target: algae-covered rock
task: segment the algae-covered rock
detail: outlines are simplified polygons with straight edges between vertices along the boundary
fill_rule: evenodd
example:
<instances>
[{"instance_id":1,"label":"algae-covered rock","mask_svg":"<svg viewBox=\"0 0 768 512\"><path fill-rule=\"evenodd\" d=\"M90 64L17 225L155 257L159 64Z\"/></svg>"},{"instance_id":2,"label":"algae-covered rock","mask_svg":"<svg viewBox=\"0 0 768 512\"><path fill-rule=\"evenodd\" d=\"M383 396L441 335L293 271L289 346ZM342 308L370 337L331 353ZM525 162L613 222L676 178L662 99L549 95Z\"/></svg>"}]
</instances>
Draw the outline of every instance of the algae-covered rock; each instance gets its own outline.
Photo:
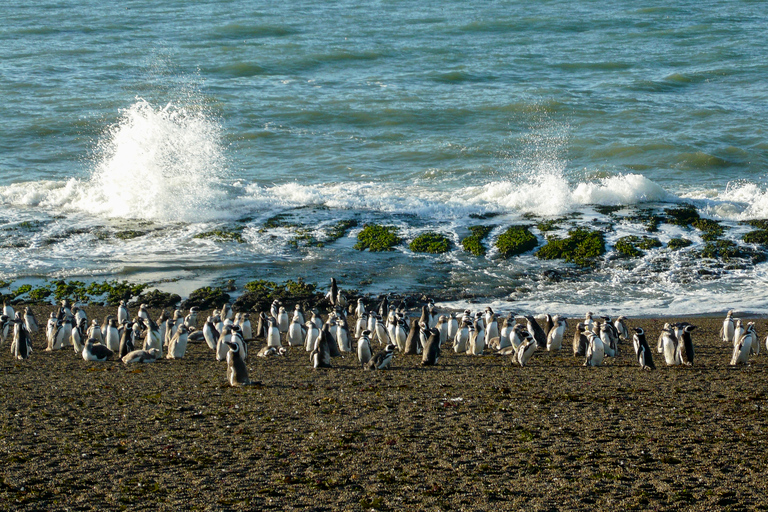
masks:
<instances>
[{"instance_id":1,"label":"algae-covered rock","mask_svg":"<svg viewBox=\"0 0 768 512\"><path fill-rule=\"evenodd\" d=\"M696 221L700 219L700 217L695 207L689 204L685 204L678 207L665 209L665 213L667 216L667 222L671 224L682 226L690 226Z\"/></svg>"},{"instance_id":2,"label":"algae-covered rock","mask_svg":"<svg viewBox=\"0 0 768 512\"><path fill-rule=\"evenodd\" d=\"M752 231L745 234L742 238L744 242L752 244L768 245L768 229L760 229Z\"/></svg>"},{"instance_id":3,"label":"algae-covered rock","mask_svg":"<svg viewBox=\"0 0 768 512\"><path fill-rule=\"evenodd\" d=\"M414 252L437 254L441 254L450 251L452 247L452 243L450 239L441 234L434 232L427 232L418 236L409 244L409 248Z\"/></svg>"},{"instance_id":4,"label":"algae-covered rock","mask_svg":"<svg viewBox=\"0 0 768 512\"><path fill-rule=\"evenodd\" d=\"M484 256L487 250L483 242L483 241L495 226L476 225L468 228L472 234L461 240L464 250L471 253L476 256Z\"/></svg>"},{"instance_id":5,"label":"algae-covered rock","mask_svg":"<svg viewBox=\"0 0 768 512\"><path fill-rule=\"evenodd\" d=\"M538 244L538 240L530 231L527 226L512 226L500 235L495 244L501 256L507 258L514 255L522 254L535 248Z\"/></svg>"},{"instance_id":6,"label":"algae-covered rock","mask_svg":"<svg viewBox=\"0 0 768 512\"><path fill-rule=\"evenodd\" d=\"M137 238L142 236L146 234L146 231L130 230L122 230L124 231L119 231L114 234L115 238L123 240L127 240Z\"/></svg>"},{"instance_id":7,"label":"algae-covered rock","mask_svg":"<svg viewBox=\"0 0 768 512\"><path fill-rule=\"evenodd\" d=\"M384 226L376 224L366 224L357 236L358 240L354 247L356 250L363 250L368 249L372 252L387 251L392 250L393 247L401 243L402 239L398 236L396 227L392 226Z\"/></svg>"},{"instance_id":8,"label":"algae-covered rock","mask_svg":"<svg viewBox=\"0 0 768 512\"><path fill-rule=\"evenodd\" d=\"M707 242L701 252L703 258L720 259L726 262L732 259L746 256L740 249L736 243L729 240L718 240L714 242Z\"/></svg>"},{"instance_id":9,"label":"algae-covered rock","mask_svg":"<svg viewBox=\"0 0 768 512\"><path fill-rule=\"evenodd\" d=\"M200 233L193 236L193 238L198 239L208 238L224 242L234 241L240 243L246 243L242 236L240 229L232 230L219 229Z\"/></svg>"},{"instance_id":10,"label":"algae-covered rock","mask_svg":"<svg viewBox=\"0 0 768 512\"><path fill-rule=\"evenodd\" d=\"M144 293L136 300L134 302L138 304L145 304L150 308L154 308L161 309L174 307L181 302L181 297L177 294L165 292L156 289L152 291Z\"/></svg>"},{"instance_id":11,"label":"algae-covered rock","mask_svg":"<svg viewBox=\"0 0 768 512\"><path fill-rule=\"evenodd\" d=\"M598 231L591 231L584 228L577 228L570 231L568 237L561 239L554 237L548 238L547 243L534 254L541 259L563 259L566 261L575 263L582 266L587 266L593 263L594 259L602 255L606 252L604 237L603 233Z\"/></svg>"},{"instance_id":12,"label":"algae-covered rock","mask_svg":"<svg viewBox=\"0 0 768 512\"><path fill-rule=\"evenodd\" d=\"M692 226L702 231L702 239L705 241L715 241L723 235L725 228L718 222L714 220L699 218L691 223Z\"/></svg>"},{"instance_id":13,"label":"algae-covered rock","mask_svg":"<svg viewBox=\"0 0 768 512\"><path fill-rule=\"evenodd\" d=\"M262 311L267 309L275 299L283 301L289 300L306 306L311 303L316 303L322 298L321 294L317 293L315 284L305 282L300 278L295 281L289 280L282 284L264 280L251 281L244 286L245 292L233 303L233 308L239 311Z\"/></svg>"},{"instance_id":14,"label":"algae-covered rock","mask_svg":"<svg viewBox=\"0 0 768 512\"><path fill-rule=\"evenodd\" d=\"M672 250L679 250L679 249L691 246L693 242L691 240L684 238L674 238L669 240L667 247Z\"/></svg>"},{"instance_id":15,"label":"algae-covered rock","mask_svg":"<svg viewBox=\"0 0 768 512\"><path fill-rule=\"evenodd\" d=\"M654 248L661 247L662 243L658 239L644 236L642 237L632 235L620 238L616 243L614 247L619 254L626 257L639 257L644 255L643 250L648 250Z\"/></svg>"},{"instance_id":16,"label":"algae-covered rock","mask_svg":"<svg viewBox=\"0 0 768 512\"><path fill-rule=\"evenodd\" d=\"M190 293L189 298L180 305L184 309L188 309L195 306L203 310L208 309L217 308L228 302L229 302L230 296L221 289L209 286L197 289Z\"/></svg>"},{"instance_id":17,"label":"algae-covered rock","mask_svg":"<svg viewBox=\"0 0 768 512\"><path fill-rule=\"evenodd\" d=\"M601 214L606 215L610 215L626 207L619 205L596 205L594 207L595 211Z\"/></svg>"},{"instance_id":18,"label":"algae-covered rock","mask_svg":"<svg viewBox=\"0 0 768 512\"><path fill-rule=\"evenodd\" d=\"M328 229L327 233L328 243L335 241L346 235L347 232L351 229L358 226L358 221L353 219L348 220L342 220L337 222Z\"/></svg>"}]
</instances>

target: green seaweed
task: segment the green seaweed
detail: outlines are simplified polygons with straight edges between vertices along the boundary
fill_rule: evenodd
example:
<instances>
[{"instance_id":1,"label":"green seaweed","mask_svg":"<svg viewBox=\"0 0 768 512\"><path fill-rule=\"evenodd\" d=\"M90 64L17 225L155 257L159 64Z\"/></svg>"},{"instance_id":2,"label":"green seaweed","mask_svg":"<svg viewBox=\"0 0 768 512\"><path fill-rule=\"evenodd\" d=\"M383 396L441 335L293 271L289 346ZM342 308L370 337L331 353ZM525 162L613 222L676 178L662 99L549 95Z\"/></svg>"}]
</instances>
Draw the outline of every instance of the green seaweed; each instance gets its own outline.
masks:
<instances>
[{"instance_id":1,"label":"green seaweed","mask_svg":"<svg viewBox=\"0 0 768 512\"><path fill-rule=\"evenodd\" d=\"M499 236L495 244L501 256L507 258L514 255L522 254L535 248L538 244L538 240L530 231L528 227L524 226L512 226Z\"/></svg>"},{"instance_id":2,"label":"green seaweed","mask_svg":"<svg viewBox=\"0 0 768 512\"><path fill-rule=\"evenodd\" d=\"M229 302L230 296L221 289L222 288L206 286L195 290L190 293L189 298L182 303L182 308L187 309L196 306L201 309L209 309L222 306L224 304Z\"/></svg>"},{"instance_id":3,"label":"green seaweed","mask_svg":"<svg viewBox=\"0 0 768 512\"><path fill-rule=\"evenodd\" d=\"M149 307L161 309L174 307L181 302L181 297L177 294L163 292L157 289L141 294L138 300L138 302L145 304Z\"/></svg>"},{"instance_id":4,"label":"green seaweed","mask_svg":"<svg viewBox=\"0 0 768 512\"><path fill-rule=\"evenodd\" d=\"M475 225L468 228L472 234L461 240L464 250L471 253L476 256L484 256L487 250L485 246L482 242L492 230L496 227L494 226Z\"/></svg>"},{"instance_id":5,"label":"green seaweed","mask_svg":"<svg viewBox=\"0 0 768 512\"><path fill-rule=\"evenodd\" d=\"M342 220L337 222L327 230L326 235L328 240L326 241L329 243L333 242L345 236L347 232L353 228L358 226L358 221L354 219L348 220Z\"/></svg>"},{"instance_id":6,"label":"green seaweed","mask_svg":"<svg viewBox=\"0 0 768 512\"><path fill-rule=\"evenodd\" d=\"M684 238L674 238L669 240L667 247L672 250L678 250L689 246L693 243L691 240Z\"/></svg>"},{"instance_id":7,"label":"green seaweed","mask_svg":"<svg viewBox=\"0 0 768 512\"><path fill-rule=\"evenodd\" d=\"M542 233L559 229L561 223L564 219L560 218L556 219L543 220L536 224L537 229Z\"/></svg>"},{"instance_id":8,"label":"green seaweed","mask_svg":"<svg viewBox=\"0 0 768 512\"><path fill-rule=\"evenodd\" d=\"M548 238L547 243L535 253L538 258L543 259L563 259L581 266L589 266L594 263L594 259L602 255L606 252L604 237L603 233L598 231L593 231L583 228L577 228L569 231L568 237L561 239L554 237Z\"/></svg>"},{"instance_id":9,"label":"green seaweed","mask_svg":"<svg viewBox=\"0 0 768 512\"><path fill-rule=\"evenodd\" d=\"M667 216L667 221L668 223L680 226L690 226L696 221L700 219L700 217L695 207L689 204L684 204L678 207L665 209L664 211Z\"/></svg>"},{"instance_id":10,"label":"green seaweed","mask_svg":"<svg viewBox=\"0 0 768 512\"><path fill-rule=\"evenodd\" d=\"M263 310L268 309L271 303L275 300L289 300L297 302L302 302L306 304L311 301L318 302L322 297L317 293L315 284L304 282L302 278L299 278L295 281L289 280L282 284L282 285L271 281L263 280L257 280L249 282L244 285L245 292L235 301L233 307L241 311L258 310Z\"/></svg>"},{"instance_id":11,"label":"green seaweed","mask_svg":"<svg viewBox=\"0 0 768 512\"><path fill-rule=\"evenodd\" d=\"M263 226L266 229L270 229L282 227L297 227L299 224L287 220L291 215L286 213L282 213L274 216L268 219L265 222Z\"/></svg>"},{"instance_id":12,"label":"green seaweed","mask_svg":"<svg viewBox=\"0 0 768 512\"><path fill-rule=\"evenodd\" d=\"M768 245L768 229L757 229L749 232L743 235L742 240L746 243L764 245Z\"/></svg>"},{"instance_id":13,"label":"green seaweed","mask_svg":"<svg viewBox=\"0 0 768 512\"><path fill-rule=\"evenodd\" d=\"M624 208L624 206L618 205L595 205L594 208L598 213L605 215L610 215Z\"/></svg>"},{"instance_id":14,"label":"green seaweed","mask_svg":"<svg viewBox=\"0 0 768 512\"><path fill-rule=\"evenodd\" d=\"M146 231L128 230L122 230L124 231L119 231L114 234L115 238L123 240L127 240L137 238L142 236L146 234Z\"/></svg>"},{"instance_id":15,"label":"green seaweed","mask_svg":"<svg viewBox=\"0 0 768 512\"><path fill-rule=\"evenodd\" d=\"M742 221L741 224L751 226L756 228L760 230L768 230L768 219L751 219L753 220Z\"/></svg>"},{"instance_id":16,"label":"green seaweed","mask_svg":"<svg viewBox=\"0 0 768 512\"><path fill-rule=\"evenodd\" d=\"M643 250L648 250L654 248L661 247L662 245L658 239L650 237L641 237L630 235L618 239L614 247L619 254L626 257L639 257L644 255Z\"/></svg>"},{"instance_id":17,"label":"green seaweed","mask_svg":"<svg viewBox=\"0 0 768 512\"><path fill-rule=\"evenodd\" d=\"M36 303L42 303L47 302L47 298L53 293L49 288L45 287L36 287L29 292L28 296L31 302Z\"/></svg>"},{"instance_id":18,"label":"green seaweed","mask_svg":"<svg viewBox=\"0 0 768 512\"><path fill-rule=\"evenodd\" d=\"M396 227L392 226L384 226L376 224L366 224L357 236L358 241L354 246L354 248L361 251L369 248L370 252L389 251L395 246L401 243L402 239L398 236Z\"/></svg>"},{"instance_id":19,"label":"green seaweed","mask_svg":"<svg viewBox=\"0 0 768 512\"><path fill-rule=\"evenodd\" d=\"M706 258L717 259L727 262L735 258L740 258L745 256L736 243L729 240L718 240L714 242L707 242L701 252L702 257Z\"/></svg>"},{"instance_id":20,"label":"green seaweed","mask_svg":"<svg viewBox=\"0 0 768 512\"><path fill-rule=\"evenodd\" d=\"M418 236L409 244L409 248L414 252L437 254L441 254L450 251L453 245L450 239L441 234L434 232L427 232Z\"/></svg>"},{"instance_id":21,"label":"green seaweed","mask_svg":"<svg viewBox=\"0 0 768 512\"><path fill-rule=\"evenodd\" d=\"M229 230L219 229L200 233L193 236L196 239L200 239L209 238L224 242L233 241L239 243L246 243L241 233L241 229Z\"/></svg>"},{"instance_id":22,"label":"green seaweed","mask_svg":"<svg viewBox=\"0 0 768 512\"><path fill-rule=\"evenodd\" d=\"M702 231L702 239L705 241L715 241L723 235L725 228L718 222L714 220L700 218L693 221L691 225L696 228Z\"/></svg>"}]
</instances>

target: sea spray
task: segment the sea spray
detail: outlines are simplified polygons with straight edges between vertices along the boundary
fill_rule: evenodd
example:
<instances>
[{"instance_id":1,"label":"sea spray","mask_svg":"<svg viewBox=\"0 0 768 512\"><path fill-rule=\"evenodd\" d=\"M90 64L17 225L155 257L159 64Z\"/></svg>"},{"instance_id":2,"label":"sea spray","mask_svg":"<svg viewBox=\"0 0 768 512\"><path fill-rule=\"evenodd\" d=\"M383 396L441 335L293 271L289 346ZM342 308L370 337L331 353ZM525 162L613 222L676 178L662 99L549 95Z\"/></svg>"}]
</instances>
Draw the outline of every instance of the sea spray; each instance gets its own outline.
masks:
<instances>
[{"instance_id":1,"label":"sea spray","mask_svg":"<svg viewBox=\"0 0 768 512\"><path fill-rule=\"evenodd\" d=\"M130 107L124 110L119 121L108 130L106 138L99 143L100 156L84 194L77 203L80 208L89 212L110 217L164 221L202 222L226 216L224 205L227 194L222 187L227 174L224 154L221 143L221 127L202 112L169 104L163 108L156 108L140 98Z\"/></svg>"}]
</instances>

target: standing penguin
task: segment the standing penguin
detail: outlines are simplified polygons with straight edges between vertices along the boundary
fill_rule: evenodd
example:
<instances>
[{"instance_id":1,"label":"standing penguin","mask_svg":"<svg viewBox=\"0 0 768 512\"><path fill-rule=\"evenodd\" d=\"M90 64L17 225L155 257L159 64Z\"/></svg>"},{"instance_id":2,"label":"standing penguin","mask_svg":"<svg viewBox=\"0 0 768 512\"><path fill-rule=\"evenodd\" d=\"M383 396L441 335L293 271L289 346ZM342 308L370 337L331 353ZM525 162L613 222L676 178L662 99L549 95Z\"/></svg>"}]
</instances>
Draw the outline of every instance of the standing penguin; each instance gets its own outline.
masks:
<instances>
[{"instance_id":1,"label":"standing penguin","mask_svg":"<svg viewBox=\"0 0 768 512\"><path fill-rule=\"evenodd\" d=\"M182 324L178 326L178 327L168 346L168 352L165 358L172 359L180 359L184 357L187 348L188 336L188 328Z\"/></svg>"},{"instance_id":2,"label":"standing penguin","mask_svg":"<svg viewBox=\"0 0 768 512\"><path fill-rule=\"evenodd\" d=\"M511 346L511 337L516 323L514 318L510 313L503 321L499 336L499 345L498 349L501 350L510 346Z\"/></svg>"},{"instance_id":3,"label":"standing penguin","mask_svg":"<svg viewBox=\"0 0 768 512\"><path fill-rule=\"evenodd\" d=\"M671 327L662 330L661 337L663 352L666 364L668 366L678 365L682 363L680 359L680 354L677 348L678 344L678 340L675 336Z\"/></svg>"},{"instance_id":4,"label":"standing penguin","mask_svg":"<svg viewBox=\"0 0 768 512\"><path fill-rule=\"evenodd\" d=\"M537 322L535 318L531 315L524 315L527 322L527 328L528 332L532 334L537 345L537 348L546 348L547 342L547 337L544 331Z\"/></svg>"},{"instance_id":5,"label":"standing penguin","mask_svg":"<svg viewBox=\"0 0 768 512\"><path fill-rule=\"evenodd\" d=\"M218 337L215 352L216 352L215 357L216 361L225 361L229 349L226 343L231 340L232 336L232 327L225 325Z\"/></svg>"},{"instance_id":6,"label":"standing penguin","mask_svg":"<svg viewBox=\"0 0 768 512\"><path fill-rule=\"evenodd\" d=\"M122 324L129 321L130 317L128 309L124 300L121 300L118 307L117 314L117 320L119 324Z\"/></svg>"},{"instance_id":7,"label":"standing penguin","mask_svg":"<svg viewBox=\"0 0 768 512\"><path fill-rule=\"evenodd\" d=\"M14 338L12 344L12 355L19 360L24 360L28 358L32 352L31 337L25 322L19 318L16 320L16 324L14 328Z\"/></svg>"},{"instance_id":8,"label":"standing penguin","mask_svg":"<svg viewBox=\"0 0 768 512\"><path fill-rule=\"evenodd\" d=\"M600 337L598 337L595 333L590 331L587 335L589 342L587 349L584 366L589 366L593 367L602 365L604 357L604 344Z\"/></svg>"},{"instance_id":9,"label":"standing penguin","mask_svg":"<svg viewBox=\"0 0 768 512\"><path fill-rule=\"evenodd\" d=\"M753 328L746 331L734 345L732 356L730 363L731 367L742 364L747 364L748 362L753 340L753 335L756 339L756 334Z\"/></svg>"},{"instance_id":10,"label":"standing penguin","mask_svg":"<svg viewBox=\"0 0 768 512\"><path fill-rule=\"evenodd\" d=\"M240 325L243 337L247 341L253 340L253 330L251 322L249 313L246 312L241 315L241 320Z\"/></svg>"},{"instance_id":11,"label":"standing penguin","mask_svg":"<svg viewBox=\"0 0 768 512\"><path fill-rule=\"evenodd\" d=\"M266 338L268 347L274 347L278 348L282 347L280 332L275 319L268 317L267 319Z\"/></svg>"},{"instance_id":12,"label":"standing penguin","mask_svg":"<svg viewBox=\"0 0 768 512\"><path fill-rule=\"evenodd\" d=\"M25 325L30 334L38 331L39 329L38 323L34 314L30 307L24 307L24 319Z\"/></svg>"},{"instance_id":13,"label":"standing penguin","mask_svg":"<svg viewBox=\"0 0 768 512\"><path fill-rule=\"evenodd\" d=\"M629 331L627 327L626 322L627 318L622 315L617 318L614 323L614 327L617 333L620 340L622 339L627 340L629 339Z\"/></svg>"},{"instance_id":14,"label":"standing penguin","mask_svg":"<svg viewBox=\"0 0 768 512\"><path fill-rule=\"evenodd\" d=\"M103 343L104 340L101 329L96 319L92 319L91 325L88 329L86 333L87 339L94 339L98 341L96 342Z\"/></svg>"},{"instance_id":15,"label":"standing penguin","mask_svg":"<svg viewBox=\"0 0 768 512\"><path fill-rule=\"evenodd\" d=\"M394 335L394 341L396 345L401 352L405 352L406 347L409 333L406 333L405 320L403 319L398 319L396 324L393 329Z\"/></svg>"},{"instance_id":16,"label":"standing penguin","mask_svg":"<svg viewBox=\"0 0 768 512\"><path fill-rule=\"evenodd\" d=\"M467 350L467 345L469 341L470 337L470 332L471 320L467 319L468 320L463 321L461 328L457 330L454 340L453 346L454 352L464 354Z\"/></svg>"},{"instance_id":17,"label":"standing penguin","mask_svg":"<svg viewBox=\"0 0 768 512\"><path fill-rule=\"evenodd\" d=\"M729 310L724 321L720 330L720 336L723 342L730 343L734 343L734 332L735 326L733 318L733 310Z\"/></svg>"},{"instance_id":18,"label":"standing penguin","mask_svg":"<svg viewBox=\"0 0 768 512\"><path fill-rule=\"evenodd\" d=\"M496 343L497 343L497 348L500 343L500 332L497 318L495 313L488 307L488 313L485 319L486 324L485 331L485 346L491 345L492 340L499 339Z\"/></svg>"},{"instance_id":19,"label":"standing penguin","mask_svg":"<svg viewBox=\"0 0 768 512\"><path fill-rule=\"evenodd\" d=\"M358 338L360 337L363 331L368 329L368 315L364 310L362 313L357 315L355 331L355 337Z\"/></svg>"},{"instance_id":20,"label":"standing penguin","mask_svg":"<svg viewBox=\"0 0 768 512\"><path fill-rule=\"evenodd\" d=\"M558 315L553 316L553 326L550 330L547 337L547 351L561 350L562 346L562 343L567 325L566 320Z\"/></svg>"},{"instance_id":21,"label":"standing penguin","mask_svg":"<svg viewBox=\"0 0 768 512\"><path fill-rule=\"evenodd\" d=\"M295 315L294 316L289 326L287 337L287 342L289 346L299 346L303 345L305 335L304 331L304 327L299 321L299 317Z\"/></svg>"},{"instance_id":22,"label":"standing penguin","mask_svg":"<svg viewBox=\"0 0 768 512\"><path fill-rule=\"evenodd\" d=\"M733 345L738 344L742 337L746 332L746 328L743 324L742 319L735 319L734 324L734 329L732 341Z\"/></svg>"},{"instance_id":23,"label":"standing penguin","mask_svg":"<svg viewBox=\"0 0 768 512\"><path fill-rule=\"evenodd\" d=\"M122 358L127 354L135 349L133 337L133 325L130 321L124 325L124 328L120 340L118 353L118 357Z\"/></svg>"},{"instance_id":24,"label":"standing penguin","mask_svg":"<svg viewBox=\"0 0 768 512\"><path fill-rule=\"evenodd\" d=\"M281 334L288 332L290 325L290 319L285 308L281 306L278 311L278 314L276 318L277 322L277 326Z\"/></svg>"},{"instance_id":25,"label":"standing penguin","mask_svg":"<svg viewBox=\"0 0 768 512\"><path fill-rule=\"evenodd\" d=\"M357 348L358 358L363 368L370 360L372 356L371 342L369 337L371 333L369 330L364 330L358 340L358 346Z\"/></svg>"},{"instance_id":26,"label":"standing penguin","mask_svg":"<svg viewBox=\"0 0 768 512\"><path fill-rule=\"evenodd\" d=\"M147 327L144 338L143 350L147 352L154 349L158 352L155 357L162 358L163 343L159 328L155 321L150 318L145 319Z\"/></svg>"},{"instance_id":27,"label":"standing penguin","mask_svg":"<svg viewBox=\"0 0 768 512\"><path fill-rule=\"evenodd\" d=\"M204 339L207 345L211 350L217 350L218 341L220 334L217 330L212 320L212 316L208 316L205 323L203 327L203 333Z\"/></svg>"},{"instance_id":28,"label":"standing penguin","mask_svg":"<svg viewBox=\"0 0 768 512\"><path fill-rule=\"evenodd\" d=\"M693 325L687 324L684 327L678 341L678 352L677 356L681 363L692 367L694 360L694 349L691 336L691 332L697 327Z\"/></svg>"},{"instance_id":29,"label":"standing penguin","mask_svg":"<svg viewBox=\"0 0 768 512\"><path fill-rule=\"evenodd\" d=\"M474 355L482 355L485 348L485 331L482 318L476 317L474 324L474 333L470 336L469 345L467 350L467 354Z\"/></svg>"},{"instance_id":30,"label":"standing penguin","mask_svg":"<svg viewBox=\"0 0 768 512\"><path fill-rule=\"evenodd\" d=\"M635 333L633 336L633 346L641 369L653 370L656 369L653 359L651 350L648 344L644 330L641 328L634 328Z\"/></svg>"},{"instance_id":31,"label":"standing penguin","mask_svg":"<svg viewBox=\"0 0 768 512\"><path fill-rule=\"evenodd\" d=\"M304 344L306 352L310 352L314 349L315 343L320 333L320 331L314 322L309 320L305 323L306 331L305 340Z\"/></svg>"},{"instance_id":32,"label":"standing penguin","mask_svg":"<svg viewBox=\"0 0 768 512\"><path fill-rule=\"evenodd\" d=\"M346 322L342 321L338 321L336 327L336 340L339 351L343 353L351 352L352 351L350 335L348 329Z\"/></svg>"},{"instance_id":33,"label":"standing penguin","mask_svg":"<svg viewBox=\"0 0 768 512\"><path fill-rule=\"evenodd\" d=\"M117 319L113 317L110 318L108 326L104 335L104 342L105 346L113 352L118 352L120 347L120 337L118 329Z\"/></svg>"},{"instance_id":34,"label":"standing penguin","mask_svg":"<svg viewBox=\"0 0 768 512\"><path fill-rule=\"evenodd\" d=\"M459 327L459 324L455 313L451 312L449 315L447 323L447 340L454 340Z\"/></svg>"},{"instance_id":35,"label":"standing penguin","mask_svg":"<svg viewBox=\"0 0 768 512\"><path fill-rule=\"evenodd\" d=\"M310 361L314 369L323 368L331 368L331 347L334 343L329 331L329 325L325 324L316 340L315 345L310 355Z\"/></svg>"},{"instance_id":36,"label":"standing penguin","mask_svg":"<svg viewBox=\"0 0 768 512\"><path fill-rule=\"evenodd\" d=\"M516 352L516 358L514 357L512 358L517 360L521 367L525 367L527 365L537 348L537 344L532 335L526 331L526 335L522 343L518 348Z\"/></svg>"},{"instance_id":37,"label":"standing penguin","mask_svg":"<svg viewBox=\"0 0 768 512\"><path fill-rule=\"evenodd\" d=\"M247 368L243 357L241 348L239 344L231 341L225 342L229 349L226 357L227 365L227 379L231 387L250 385L251 381L249 377Z\"/></svg>"},{"instance_id":38,"label":"standing penguin","mask_svg":"<svg viewBox=\"0 0 768 512\"><path fill-rule=\"evenodd\" d=\"M424 346L421 365L425 366L432 366L436 365L440 354L440 333L438 329L434 328L428 329L427 336L427 340Z\"/></svg>"},{"instance_id":39,"label":"standing penguin","mask_svg":"<svg viewBox=\"0 0 768 512\"><path fill-rule=\"evenodd\" d=\"M142 303L139 307L139 309L137 315L138 318L147 319L149 318L149 314L147 309L147 305Z\"/></svg>"}]
</instances>

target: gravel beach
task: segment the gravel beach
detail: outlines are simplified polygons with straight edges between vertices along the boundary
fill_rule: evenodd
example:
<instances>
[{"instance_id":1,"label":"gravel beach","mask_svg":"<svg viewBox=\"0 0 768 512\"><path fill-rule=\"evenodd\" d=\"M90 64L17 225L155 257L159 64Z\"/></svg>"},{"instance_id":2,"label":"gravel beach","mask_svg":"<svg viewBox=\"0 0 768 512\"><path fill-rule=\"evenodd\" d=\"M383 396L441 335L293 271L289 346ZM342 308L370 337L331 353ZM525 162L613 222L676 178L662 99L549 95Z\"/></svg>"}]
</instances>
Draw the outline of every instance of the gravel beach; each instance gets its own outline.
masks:
<instances>
[{"instance_id":1,"label":"gravel beach","mask_svg":"<svg viewBox=\"0 0 768 512\"><path fill-rule=\"evenodd\" d=\"M34 353L28 361L14 361L7 342L0 352L0 504L12 510L514 510L768 510L768 433L766 353L753 357L747 367L729 367L732 348L718 339L722 318L686 318L694 325L695 365L668 367L654 348L662 324L676 319L629 319L629 327L642 326L654 351L655 371L640 371L630 343L622 343L620 356L597 368L586 368L570 349L576 320L570 320L562 352L538 351L525 369L511 363L509 357L456 355L446 346L437 367L421 367L421 357L396 354L390 371L362 371L354 353L333 359L331 369L313 370L304 348L293 348L283 357L254 357L263 340L252 341L247 366L256 385L233 389L226 382L226 363L218 362L204 343L190 343L185 358L131 366L118 361L86 362L70 348L46 353L43 332L33 334ZM102 320L113 308L86 307L87 317ZM765 320L755 321L764 351ZM51 309L37 307L36 313L41 324Z\"/></svg>"}]
</instances>

